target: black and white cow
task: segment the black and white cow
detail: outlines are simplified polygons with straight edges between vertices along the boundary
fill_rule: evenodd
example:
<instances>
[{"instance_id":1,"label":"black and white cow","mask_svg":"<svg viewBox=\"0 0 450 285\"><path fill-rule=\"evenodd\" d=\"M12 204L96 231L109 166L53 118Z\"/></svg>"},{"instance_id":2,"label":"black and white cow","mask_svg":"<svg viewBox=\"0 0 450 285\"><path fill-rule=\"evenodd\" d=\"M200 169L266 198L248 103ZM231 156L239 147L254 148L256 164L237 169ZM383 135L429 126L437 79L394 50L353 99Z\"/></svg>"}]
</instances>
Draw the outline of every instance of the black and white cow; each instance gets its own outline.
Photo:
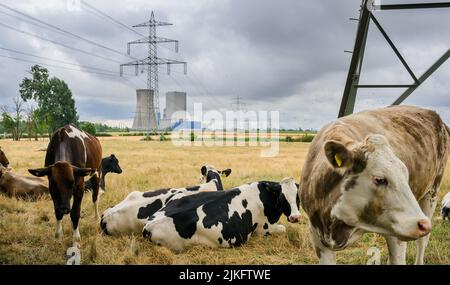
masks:
<instances>
[{"instance_id":1,"label":"black and white cow","mask_svg":"<svg viewBox=\"0 0 450 285\"><path fill-rule=\"evenodd\" d=\"M103 231L107 234L115 236L121 235L125 235L133 233L141 233L143 228L149 217L159 210L171 199L176 195L179 197L185 195L191 195L199 191L212 191L223 190L222 183L220 175L215 175L225 171L218 171L214 168L210 166L203 166L200 171L205 179L201 185L183 188L168 188L144 192L135 191L130 193L123 201L113 207L106 210L103 214L100 224ZM225 170L228 176L231 170Z\"/></svg>"},{"instance_id":2,"label":"black and white cow","mask_svg":"<svg viewBox=\"0 0 450 285\"><path fill-rule=\"evenodd\" d=\"M141 233L144 225L152 215L163 207L171 199L176 195L182 194L185 195L190 195L199 191L217 191L217 182L213 180L207 183L196 186L184 188L166 188L144 192L134 191L129 194L123 201L111 208L108 208L103 214L101 220L100 225L104 233L114 236L125 235L135 233Z\"/></svg>"},{"instance_id":3,"label":"black and white cow","mask_svg":"<svg viewBox=\"0 0 450 285\"><path fill-rule=\"evenodd\" d=\"M100 190L103 191L105 190L105 177L108 173L112 173L121 174L122 170L119 164L119 160L117 158L114 154L111 154L111 155L102 159L102 170L100 184ZM92 184L90 181L86 181L88 182L85 182L85 190L89 190L88 191L92 190Z\"/></svg>"},{"instance_id":4,"label":"black and white cow","mask_svg":"<svg viewBox=\"0 0 450 285\"><path fill-rule=\"evenodd\" d=\"M299 199L297 193L298 187L295 183L293 178L286 178L279 182L262 181L244 185L230 190L211 192L202 192L189 196L173 197L167 205L150 217L143 230L143 236L155 243L166 246L175 251L182 251L191 245L200 244L215 247L232 247L239 246L246 242L253 233L260 235L283 233L287 229L278 222L282 214L287 215L289 222L298 222L300 218L299 207Z\"/></svg>"},{"instance_id":5,"label":"black and white cow","mask_svg":"<svg viewBox=\"0 0 450 285\"><path fill-rule=\"evenodd\" d=\"M216 179L217 183L218 183L217 188L219 190L223 190L223 184L222 186L221 176L224 177L228 177L231 173L232 169L226 169L221 171L216 169L214 166L208 165L204 165L206 166L202 166L201 171L202 176L200 184L201 183L205 183L214 179Z\"/></svg>"},{"instance_id":6,"label":"black and white cow","mask_svg":"<svg viewBox=\"0 0 450 285\"><path fill-rule=\"evenodd\" d=\"M450 221L450 192L444 196L444 197L442 201L442 206L441 211L442 217L444 220L446 219Z\"/></svg>"}]
</instances>

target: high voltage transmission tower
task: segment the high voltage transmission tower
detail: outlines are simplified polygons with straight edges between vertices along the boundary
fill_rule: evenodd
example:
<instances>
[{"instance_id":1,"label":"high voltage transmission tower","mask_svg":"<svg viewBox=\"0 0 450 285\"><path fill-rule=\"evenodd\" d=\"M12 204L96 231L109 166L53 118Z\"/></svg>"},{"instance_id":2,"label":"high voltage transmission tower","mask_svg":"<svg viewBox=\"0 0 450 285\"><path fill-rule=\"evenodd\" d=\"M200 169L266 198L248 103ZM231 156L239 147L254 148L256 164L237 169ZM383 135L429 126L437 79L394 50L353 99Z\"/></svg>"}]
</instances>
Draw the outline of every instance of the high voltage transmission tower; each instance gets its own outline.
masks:
<instances>
[{"instance_id":1,"label":"high voltage transmission tower","mask_svg":"<svg viewBox=\"0 0 450 285\"><path fill-rule=\"evenodd\" d=\"M242 102L242 100L243 98L239 96L232 98L233 100L232 106L236 111L240 111L244 109L241 107L245 107L246 104Z\"/></svg>"},{"instance_id":2,"label":"high voltage transmission tower","mask_svg":"<svg viewBox=\"0 0 450 285\"><path fill-rule=\"evenodd\" d=\"M154 120L156 123L156 129L159 129L159 96L158 73L158 65L167 65L167 73L170 74L172 64L184 64L184 74L187 74L187 64L186 62L163 58L158 57L157 52L157 44L162 43L175 43L175 51L178 52L178 41L166 38L156 36L156 26L167 26L173 24L156 20L152 10L149 21L133 26L134 27L148 27L148 36L128 43L127 46L127 51L130 55L130 47L134 44L148 44L148 57L144 59L134 61L120 65L120 75L122 76L124 66L135 66L136 77L139 72L139 66L147 66L147 89L150 93L153 92L153 100L145 100L149 106L137 106L137 111L142 112L146 108L145 113L149 114L142 116L150 122Z\"/></svg>"}]
</instances>

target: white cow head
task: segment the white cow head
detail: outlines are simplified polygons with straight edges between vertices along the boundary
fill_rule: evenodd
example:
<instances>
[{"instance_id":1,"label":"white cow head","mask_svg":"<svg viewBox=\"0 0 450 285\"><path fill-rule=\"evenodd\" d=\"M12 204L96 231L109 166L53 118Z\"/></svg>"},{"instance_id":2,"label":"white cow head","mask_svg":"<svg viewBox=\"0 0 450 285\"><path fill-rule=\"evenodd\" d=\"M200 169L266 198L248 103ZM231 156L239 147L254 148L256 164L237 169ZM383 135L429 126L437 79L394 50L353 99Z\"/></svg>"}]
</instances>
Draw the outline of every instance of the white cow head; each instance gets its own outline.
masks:
<instances>
[{"instance_id":1,"label":"white cow head","mask_svg":"<svg viewBox=\"0 0 450 285\"><path fill-rule=\"evenodd\" d=\"M335 169L344 176L341 184L341 196L332 209L331 214L349 225L371 232L395 236L402 240L417 239L428 234L431 229L430 219L423 214L408 184L409 174L407 167L393 152L386 138L381 135L370 135L363 141L355 145L347 146L332 140L326 142L324 148L328 160Z\"/></svg>"},{"instance_id":2,"label":"white cow head","mask_svg":"<svg viewBox=\"0 0 450 285\"><path fill-rule=\"evenodd\" d=\"M282 208L283 213L288 217L288 221L294 223L300 221L300 215L299 208L300 200L298 194L298 190L299 186L295 182L292 177L288 177L281 180L280 185L281 183L282 200L280 204Z\"/></svg>"}]
</instances>

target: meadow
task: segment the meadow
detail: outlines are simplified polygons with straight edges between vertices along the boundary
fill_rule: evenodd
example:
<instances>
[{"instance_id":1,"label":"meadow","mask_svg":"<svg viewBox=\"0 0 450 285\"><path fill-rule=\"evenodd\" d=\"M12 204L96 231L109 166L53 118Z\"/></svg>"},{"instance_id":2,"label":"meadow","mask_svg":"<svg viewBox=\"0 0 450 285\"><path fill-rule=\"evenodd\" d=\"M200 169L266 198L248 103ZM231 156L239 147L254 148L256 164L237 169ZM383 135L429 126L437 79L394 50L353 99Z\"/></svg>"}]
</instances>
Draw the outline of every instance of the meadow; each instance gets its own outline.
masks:
<instances>
[{"instance_id":1,"label":"meadow","mask_svg":"<svg viewBox=\"0 0 450 285\"><path fill-rule=\"evenodd\" d=\"M302 165L308 150L309 143L280 143L279 155L268 158L260 157L260 147L174 147L170 141L140 141L141 137L102 137L103 156L113 153L119 158L123 174L109 174L106 179L106 192L100 197L100 212L120 202L131 191L145 191L166 187L181 187L199 184L201 166L207 164L213 165L219 169L232 168L230 177L223 179L224 187L229 188L249 182L261 180L280 180L289 175L299 180ZM91 196L86 194L83 201L80 225L81 240L81 264L316 264L317 260L309 239L307 216L303 214L300 224L290 224L283 215L281 221L287 228L286 234L278 236L252 237L249 242L241 247L229 249L215 249L199 246L195 246L182 253L175 253L166 248L155 245L138 235L121 237L112 237L104 235L95 216ZM66 264L66 249L71 246L71 228L69 216L63 219L64 237L60 243L54 240L55 221L52 202L49 196L36 201L25 201L0 195L0 264ZM15 172L28 175L27 168L43 167L45 152L40 149L46 148L48 141L20 141L0 140L0 145L7 155ZM433 229L425 259L426 264L450 264L450 222L441 220L438 207L433 219ZM353 246L337 254L337 263L342 264L365 264L369 257L367 253L368 249L376 245L381 251L382 263L387 263L387 248L382 237L375 234L367 234ZM439 197L450 191L450 165L448 165ZM413 243L409 243L407 258L408 265L414 262L415 248Z\"/></svg>"}]
</instances>

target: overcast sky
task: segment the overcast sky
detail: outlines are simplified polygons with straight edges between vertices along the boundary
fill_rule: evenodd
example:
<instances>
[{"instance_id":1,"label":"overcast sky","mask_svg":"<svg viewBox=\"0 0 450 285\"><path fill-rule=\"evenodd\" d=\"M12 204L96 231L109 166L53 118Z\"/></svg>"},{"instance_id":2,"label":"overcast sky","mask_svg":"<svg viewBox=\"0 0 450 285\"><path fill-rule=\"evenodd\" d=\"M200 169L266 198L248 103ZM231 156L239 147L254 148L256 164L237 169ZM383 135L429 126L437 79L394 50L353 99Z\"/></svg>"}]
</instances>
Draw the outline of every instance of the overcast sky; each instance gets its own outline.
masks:
<instances>
[{"instance_id":1,"label":"overcast sky","mask_svg":"<svg viewBox=\"0 0 450 285\"><path fill-rule=\"evenodd\" d=\"M133 0L122 1L100 0L85 1L123 23L130 26L146 21L153 9L157 19L175 24L157 29L159 36L178 39L180 43L179 54L174 53L173 45L161 44L159 56L188 61L188 74L184 76L182 66L172 66L172 73L169 77L163 67L160 73L161 105L164 105L164 92L175 90L188 92L188 110L197 102L202 102L206 109L231 109L232 97L241 96L248 110L280 111L281 126L288 128L319 128L327 122L336 118L351 57L345 50L352 50L358 22L348 20L359 15L360 0L182 0ZM49 30L17 18L25 18L0 6L0 47L71 63L108 70L117 73L111 76L62 69L58 66L78 69L78 67L31 57L0 49L0 56L14 57L57 66L48 66L51 76L56 76L67 82L75 98L80 119L98 121L131 119L135 108L135 88L145 88L146 73L134 78L134 69L125 69L125 79L119 77L119 62L129 62L131 58ZM450 8L406 11L383 11L375 14L415 72L418 77L450 47ZM49 0L45 1L33 0L8 1L0 0L1 3L73 33L126 54L126 43L140 37L136 34L100 16L77 1ZM361 84L394 83L410 84L411 79L380 34L372 24L368 40ZM450 124L450 63L447 62L405 102L437 110L446 122ZM18 85L33 64L0 57L0 105L11 105L13 97L18 94ZM402 90L370 90L359 91L356 110L381 107L390 104ZM2 23L75 48L85 50L111 60L95 57L44 41L4 27ZM132 46L132 56L143 59L146 54L145 46ZM382 3L414 2L402 0L386 0Z\"/></svg>"}]
</instances>

